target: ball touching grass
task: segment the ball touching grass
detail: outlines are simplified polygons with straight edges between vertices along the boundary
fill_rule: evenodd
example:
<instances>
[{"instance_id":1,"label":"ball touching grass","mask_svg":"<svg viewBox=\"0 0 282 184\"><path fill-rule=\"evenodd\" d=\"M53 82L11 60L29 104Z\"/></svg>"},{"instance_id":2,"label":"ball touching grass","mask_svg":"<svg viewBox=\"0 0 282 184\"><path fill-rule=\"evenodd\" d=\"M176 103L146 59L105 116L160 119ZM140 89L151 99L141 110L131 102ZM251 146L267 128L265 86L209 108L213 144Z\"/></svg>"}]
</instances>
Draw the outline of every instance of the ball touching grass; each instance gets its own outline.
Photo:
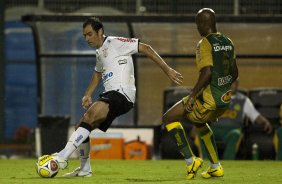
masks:
<instances>
[{"instance_id":1,"label":"ball touching grass","mask_svg":"<svg viewBox=\"0 0 282 184\"><path fill-rule=\"evenodd\" d=\"M59 167L58 162L54 159L52 155L44 155L40 157L39 157L36 163L36 170L39 176L45 178L52 178L56 176L59 171Z\"/></svg>"}]
</instances>

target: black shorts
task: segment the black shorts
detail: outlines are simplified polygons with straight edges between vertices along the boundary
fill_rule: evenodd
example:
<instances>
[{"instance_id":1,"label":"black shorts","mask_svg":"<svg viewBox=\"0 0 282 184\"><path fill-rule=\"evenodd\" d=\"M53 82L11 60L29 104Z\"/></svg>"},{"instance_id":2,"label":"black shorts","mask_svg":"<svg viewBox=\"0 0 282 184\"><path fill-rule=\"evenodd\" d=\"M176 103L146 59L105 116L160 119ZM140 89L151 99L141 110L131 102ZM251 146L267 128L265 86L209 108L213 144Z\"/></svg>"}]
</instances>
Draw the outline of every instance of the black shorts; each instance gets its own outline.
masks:
<instances>
[{"instance_id":1,"label":"black shorts","mask_svg":"<svg viewBox=\"0 0 282 184\"><path fill-rule=\"evenodd\" d=\"M107 130L110 126L115 118L121 115L126 113L132 108L134 104L132 102L128 101L126 97L120 93L116 91L108 91L99 95L100 99L99 97L98 101L102 101L108 103L109 105L109 112L105 121L101 123L99 127L98 128L103 131L106 132Z\"/></svg>"}]
</instances>

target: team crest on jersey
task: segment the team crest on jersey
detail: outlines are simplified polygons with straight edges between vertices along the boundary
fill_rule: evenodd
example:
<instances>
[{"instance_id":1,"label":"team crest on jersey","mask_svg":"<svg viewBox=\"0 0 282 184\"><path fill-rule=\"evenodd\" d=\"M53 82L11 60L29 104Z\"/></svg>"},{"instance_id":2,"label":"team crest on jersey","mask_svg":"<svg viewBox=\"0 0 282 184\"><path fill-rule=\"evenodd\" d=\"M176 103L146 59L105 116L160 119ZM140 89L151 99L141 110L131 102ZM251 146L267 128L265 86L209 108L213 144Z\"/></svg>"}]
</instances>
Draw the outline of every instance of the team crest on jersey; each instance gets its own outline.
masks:
<instances>
[{"instance_id":1,"label":"team crest on jersey","mask_svg":"<svg viewBox=\"0 0 282 184\"><path fill-rule=\"evenodd\" d=\"M103 57L107 57L108 55L108 48L106 48L102 49L102 51Z\"/></svg>"},{"instance_id":2,"label":"team crest on jersey","mask_svg":"<svg viewBox=\"0 0 282 184\"><path fill-rule=\"evenodd\" d=\"M221 98L222 102L227 103L229 103L231 101L232 91L230 90L228 91L227 92L223 94Z\"/></svg>"},{"instance_id":3,"label":"team crest on jersey","mask_svg":"<svg viewBox=\"0 0 282 184\"><path fill-rule=\"evenodd\" d=\"M127 62L127 60L125 59L121 60L118 61L119 65L126 64Z\"/></svg>"}]
</instances>

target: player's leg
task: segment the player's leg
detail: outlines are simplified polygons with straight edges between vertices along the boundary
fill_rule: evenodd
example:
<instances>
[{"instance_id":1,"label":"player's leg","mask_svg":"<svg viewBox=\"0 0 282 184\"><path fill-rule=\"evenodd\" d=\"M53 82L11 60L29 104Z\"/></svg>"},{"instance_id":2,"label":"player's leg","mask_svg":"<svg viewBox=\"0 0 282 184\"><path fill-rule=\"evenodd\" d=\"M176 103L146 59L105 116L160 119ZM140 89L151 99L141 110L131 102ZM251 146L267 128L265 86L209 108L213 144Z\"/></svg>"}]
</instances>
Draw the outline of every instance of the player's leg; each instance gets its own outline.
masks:
<instances>
[{"instance_id":1,"label":"player's leg","mask_svg":"<svg viewBox=\"0 0 282 184\"><path fill-rule=\"evenodd\" d=\"M78 167L73 171L69 173L64 174L65 177L72 177L76 176L82 172L83 172L84 177L88 177L92 176L92 174L90 162L90 141L89 137L79 145L77 149L79 154L79 156L80 166ZM75 130L79 127L79 123L75 128Z\"/></svg>"},{"instance_id":2,"label":"player's leg","mask_svg":"<svg viewBox=\"0 0 282 184\"><path fill-rule=\"evenodd\" d=\"M80 167L83 172L86 172L91 171L90 160L90 141L89 137L79 146L78 150L79 148L79 153Z\"/></svg>"},{"instance_id":3,"label":"player's leg","mask_svg":"<svg viewBox=\"0 0 282 184\"><path fill-rule=\"evenodd\" d=\"M197 124L196 126L200 136L202 142L204 146L208 157L210 161L211 165L208 169L208 171L202 173L202 177L207 178L213 177L213 176L217 177L225 175L224 174L223 169L220 164L218 157L217 149L214 137L213 132L207 123L203 123L205 124Z\"/></svg>"},{"instance_id":4,"label":"player's leg","mask_svg":"<svg viewBox=\"0 0 282 184\"><path fill-rule=\"evenodd\" d=\"M110 91L112 92L107 92L100 95L100 99L97 100L108 104L108 111L106 119L105 119L96 127L94 128L98 128L103 131L106 132L109 127L114 119L120 115L124 114L130 110L133 106L133 103L128 101L125 97L125 96L116 91ZM92 176L89 153L90 153L90 141L88 137L78 148L79 152L80 163L80 167L77 168L73 171L64 175L66 177L74 177L79 176L88 177Z\"/></svg>"},{"instance_id":5,"label":"player's leg","mask_svg":"<svg viewBox=\"0 0 282 184\"><path fill-rule=\"evenodd\" d=\"M275 132L273 140L274 144L274 146L276 154L276 159L278 160L282 160L282 127L280 127L276 129Z\"/></svg>"},{"instance_id":6,"label":"player's leg","mask_svg":"<svg viewBox=\"0 0 282 184\"><path fill-rule=\"evenodd\" d=\"M240 144L242 139L242 134L240 129L234 129L230 131L229 131L225 137L224 138L225 147L223 155L223 159L226 160L234 160L236 159L236 155L239 149Z\"/></svg>"},{"instance_id":7,"label":"player's leg","mask_svg":"<svg viewBox=\"0 0 282 184\"><path fill-rule=\"evenodd\" d=\"M214 122L219 116L223 114L225 110L224 109L216 110L210 110L206 109L204 105L201 101L197 99L194 104L192 112L186 114L188 120L189 120L194 123L200 136L202 142L206 150L207 154L208 157L211 163L211 165L207 172L202 173L202 177L207 178L214 176L223 176L223 170L219 162L218 158L217 149L214 136L212 130L206 122Z\"/></svg>"},{"instance_id":8,"label":"player's leg","mask_svg":"<svg viewBox=\"0 0 282 184\"><path fill-rule=\"evenodd\" d=\"M185 159L189 159L194 155L191 149L187 140L185 132L180 122L183 118L184 110L183 105L181 101L180 101L177 103L164 114L163 119L164 124L168 132L170 137L172 137L173 141L175 141L175 142L178 147L180 152L184 157Z\"/></svg>"},{"instance_id":9,"label":"player's leg","mask_svg":"<svg viewBox=\"0 0 282 184\"><path fill-rule=\"evenodd\" d=\"M176 144L178 148L180 153L182 154L186 161L187 169L187 179L191 179L194 178L198 169L202 164L202 160L199 158L195 157L189 144L184 130L180 122L183 118L185 113L185 111L182 100L178 102L164 114L163 119L164 124L167 130L169 135Z\"/></svg>"},{"instance_id":10,"label":"player's leg","mask_svg":"<svg viewBox=\"0 0 282 184\"><path fill-rule=\"evenodd\" d=\"M218 157L216 145L215 140L213 135L213 131L210 129L209 125L205 123L206 124L197 124L196 126L199 133L200 137L207 152L209 160L211 160L212 163L218 163Z\"/></svg>"},{"instance_id":11,"label":"player's leg","mask_svg":"<svg viewBox=\"0 0 282 184\"><path fill-rule=\"evenodd\" d=\"M80 144L78 148L79 154L79 156L80 166L75 169L71 172L64 174L64 177L74 177L78 176L85 177L91 177L92 175L92 171L90 163L90 141L89 136L85 141Z\"/></svg>"},{"instance_id":12,"label":"player's leg","mask_svg":"<svg viewBox=\"0 0 282 184\"><path fill-rule=\"evenodd\" d=\"M57 155L59 161L67 160L70 156L78 147L83 142L88 138L91 131L96 128L99 127L100 123L104 121L106 118L109 111L109 105L106 103L101 101L97 101L88 109L84 115L81 120L81 122L78 127L72 134L69 140L64 149L60 151ZM64 164L61 164L60 168L64 168Z\"/></svg>"}]
</instances>

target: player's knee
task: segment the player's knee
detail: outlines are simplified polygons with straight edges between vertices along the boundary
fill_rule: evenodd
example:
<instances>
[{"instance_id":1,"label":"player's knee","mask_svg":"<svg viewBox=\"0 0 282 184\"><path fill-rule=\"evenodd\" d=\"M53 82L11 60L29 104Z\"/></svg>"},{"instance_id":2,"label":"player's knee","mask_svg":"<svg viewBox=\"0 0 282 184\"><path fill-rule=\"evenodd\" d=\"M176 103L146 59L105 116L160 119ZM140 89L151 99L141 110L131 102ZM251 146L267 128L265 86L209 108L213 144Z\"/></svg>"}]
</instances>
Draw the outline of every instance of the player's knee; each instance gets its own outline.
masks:
<instances>
[{"instance_id":1,"label":"player's knee","mask_svg":"<svg viewBox=\"0 0 282 184\"><path fill-rule=\"evenodd\" d=\"M224 142L228 143L229 142L238 142L236 141L240 140L240 138L242 134L240 130L241 129L234 129L230 131L229 131L224 138Z\"/></svg>"},{"instance_id":2,"label":"player's knee","mask_svg":"<svg viewBox=\"0 0 282 184\"><path fill-rule=\"evenodd\" d=\"M93 113L92 112L88 110L89 111L85 112L82 118L82 121L88 123L90 123L91 122L93 117Z\"/></svg>"},{"instance_id":3,"label":"player's knee","mask_svg":"<svg viewBox=\"0 0 282 184\"><path fill-rule=\"evenodd\" d=\"M230 133L231 136L238 138L241 136L241 133L240 129L233 129L235 130L231 130Z\"/></svg>"},{"instance_id":4,"label":"player's knee","mask_svg":"<svg viewBox=\"0 0 282 184\"><path fill-rule=\"evenodd\" d=\"M108 114L103 113L102 111L98 109L94 110L95 109L89 109L84 115L82 119L83 122L86 122L93 125L96 124L97 121L98 123L104 121L106 119L107 115Z\"/></svg>"}]
</instances>

